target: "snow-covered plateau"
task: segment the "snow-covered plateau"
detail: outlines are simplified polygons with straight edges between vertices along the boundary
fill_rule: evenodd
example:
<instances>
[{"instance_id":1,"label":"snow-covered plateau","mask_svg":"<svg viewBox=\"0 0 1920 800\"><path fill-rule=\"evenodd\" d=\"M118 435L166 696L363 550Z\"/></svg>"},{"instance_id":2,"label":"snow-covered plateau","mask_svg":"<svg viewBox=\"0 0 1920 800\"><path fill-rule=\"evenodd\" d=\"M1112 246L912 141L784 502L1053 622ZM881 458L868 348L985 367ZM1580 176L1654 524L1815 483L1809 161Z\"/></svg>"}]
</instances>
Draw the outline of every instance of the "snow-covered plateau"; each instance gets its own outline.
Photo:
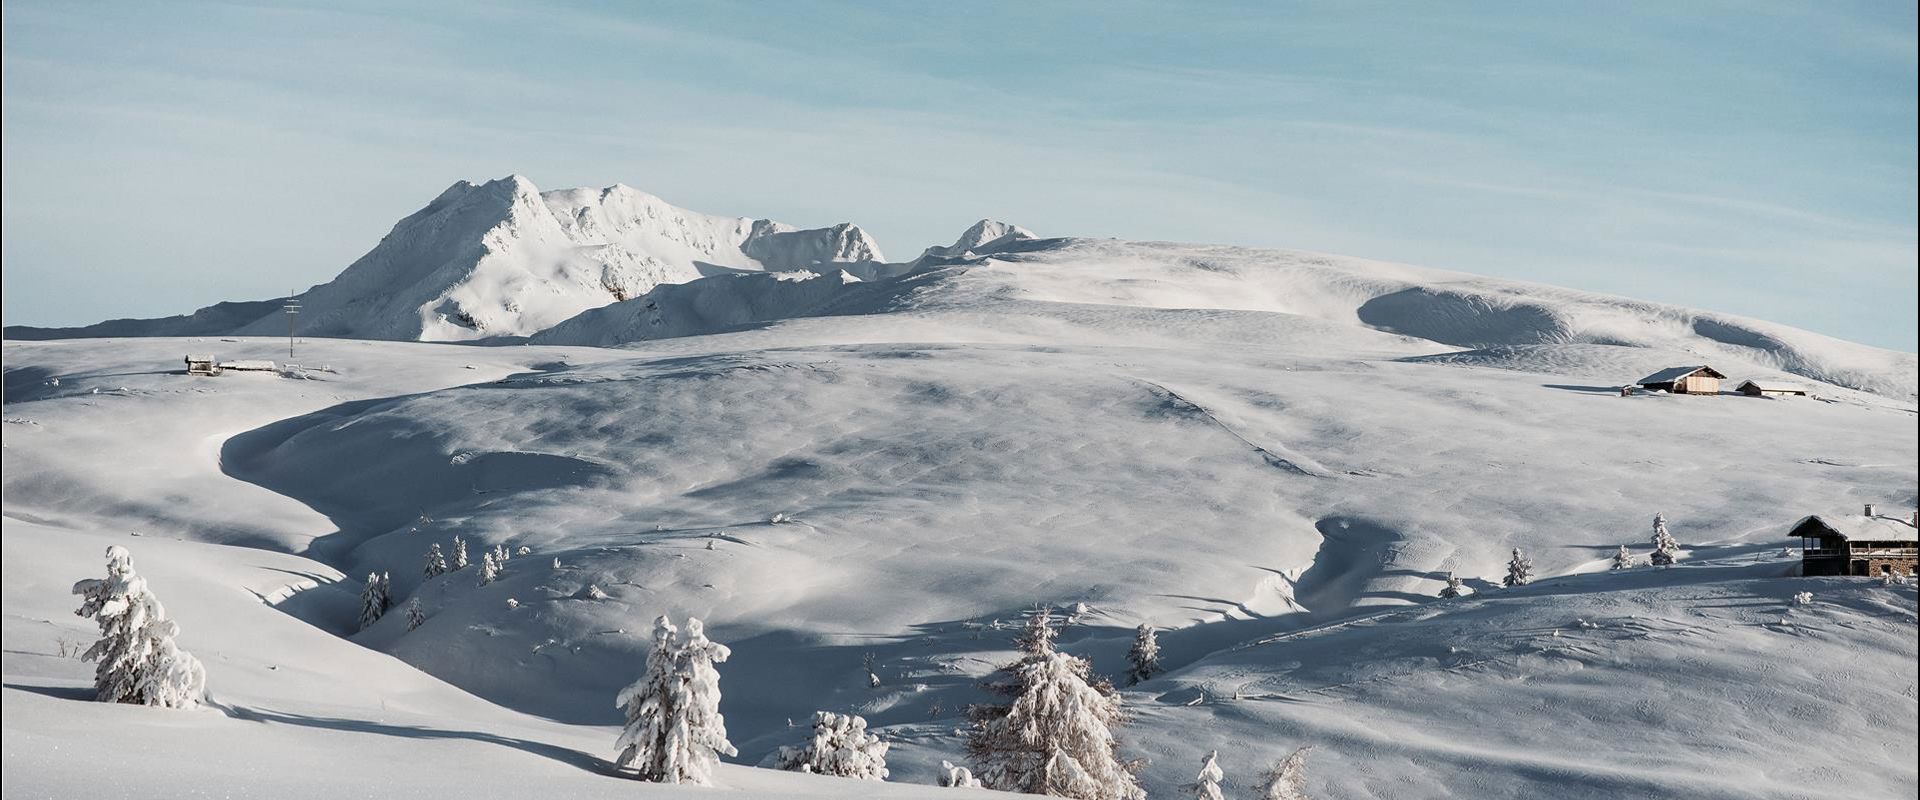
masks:
<instances>
[{"instance_id":1,"label":"snow-covered plateau","mask_svg":"<svg viewBox=\"0 0 1920 800\"><path fill-rule=\"evenodd\" d=\"M1858 577L1802 577L1793 523L1809 514L1910 514L1920 496L1916 357L1737 316L1449 272L1292 251L1058 237L987 220L908 261L889 262L864 231L695 214L624 186L542 193L518 176L445 191L333 280L307 291L292 359L278 302L224 303L187 316L68 329L8 329L4 352L4 784L7 797L345 796L948 797L942 761L967 766L967 715L1037 604L1056 608L1057 648L1115 679L1126 722L1113 730L1149 797L1186 797L1213 751L1226 797L1252 796L1276 763L1305 746L1309 798L1912 798L1919 752L1915 587ZM620 692L645 674L658 616L697 617L731 656L716 666L731 755L709 789L644 783L616 769ZM69 586L107 573L103 553L122 546L205 671L206 701L188 710L94 703L94 665L78 658L99 634ZM887 746L885 782L779 771L815 733L816 712L856 716ZM1730 378L1717 396L1619 389L1679 365L1709 365ZM1157 629L1160 671L1126 680L1138 625ZM360 627L368 574L387 573L393 609ZM1680 545L1676 565L1647 566L1656 513ZM1804 386L1809 396L1745 397L1730 390L1749 377ZM426 576L433 547L470 550L472 566ZM278 368L187 375L185 355ZM1532 561L1533 582L1503 587L1516 548ZM1623 543L1636 565L1609 569ZM1451 574L1466 596L1440 600Z\"/></svg>"}]
</instances>

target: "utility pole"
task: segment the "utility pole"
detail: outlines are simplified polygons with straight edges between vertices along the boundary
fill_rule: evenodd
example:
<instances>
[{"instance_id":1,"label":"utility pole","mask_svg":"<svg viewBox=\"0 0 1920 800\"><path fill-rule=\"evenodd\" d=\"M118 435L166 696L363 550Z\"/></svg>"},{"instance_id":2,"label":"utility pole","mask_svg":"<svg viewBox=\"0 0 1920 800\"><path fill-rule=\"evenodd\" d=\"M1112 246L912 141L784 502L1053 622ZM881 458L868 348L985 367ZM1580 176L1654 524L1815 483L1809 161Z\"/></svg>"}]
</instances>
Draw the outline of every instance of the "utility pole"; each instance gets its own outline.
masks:
<instances>
[{"instance_id":1,"label":"utility pole","mask_svg":"<svg viewBox=\"0 0 1920 800\"><path fill-rule=\"evenodd\" d=\"M295 322L301 306L296 294L290 292L288 298L283 307L287 317L289 326L288 359L289 365L293 363L294 356L295 334Z\"/></svg>"}]
</instances>

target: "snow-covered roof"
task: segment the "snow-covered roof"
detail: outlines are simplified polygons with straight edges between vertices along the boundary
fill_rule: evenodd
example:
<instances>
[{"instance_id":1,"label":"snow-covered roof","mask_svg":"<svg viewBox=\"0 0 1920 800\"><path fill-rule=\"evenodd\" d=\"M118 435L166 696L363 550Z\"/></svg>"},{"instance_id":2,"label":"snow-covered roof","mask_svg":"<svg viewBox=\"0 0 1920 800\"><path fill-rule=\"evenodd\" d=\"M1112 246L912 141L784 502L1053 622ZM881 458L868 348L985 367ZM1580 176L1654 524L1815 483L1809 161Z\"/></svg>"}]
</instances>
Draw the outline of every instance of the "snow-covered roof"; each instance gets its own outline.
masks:
<instances>
[{"instance_id":1,"label":"snow-covered roof","mask_svg":"<svg viewBox=\"0 0 1920 800\"><path fill-rule=\"evenodd\" d=\"M1794 531L1811 521L1815 521L1851 541L1920 541L1920 529L1916 529L1908 520L1884 515L1866 516L1855 514L1836 514L1832 515L1813 515L1802 519L1793 526Z\"/></svg>"},{"instance_id":2,"label":"snow-covered roof","mask_svg":"<svg viewBox=\"0 0 1920 800\"><path fill-rule=\"evenodd\" d=\"M231 360L222 362L218 365L224 369L238 370L242 371L251 370L272 371L277 369L275 362L268 360Z\"/></svg>"},{"instance_id":3,"label":"snow-covered roof","mask_svg":"<svg viewBox=\"0 0 1920 800\"><path fill-rule=\"evenodd\" d=\"M190 354L185 356L185 360L191 362L210 362L216 359L211 355Z\"/></svg>"},{"instance_id":4,"label":"snow-covered roof","mask_svg":"<svg viewBox=\"0 0 1920 800\"><path fill-rule=\"evenodd\" d=\"M1671 383L1696 373L1704 371L1711 376L1724 379L1726 376L1706 365L1672 367L1661 370L1640 380L1638 384Z\"/></svg>"},{"instance_id":5,"label":"snow-covered roof","mask_svg":"<svg viewBox=\"0 0 1920 800\"><path fill-rule=\"evenodd\" d=\"M1808 391L1807 387L1802 385L1772 380L1756 380L1750 379L1743 382L1739 388L1751 386L1760 391L1779 392L1797 392L1804 393Z\"/></svg>"}]
</instances>

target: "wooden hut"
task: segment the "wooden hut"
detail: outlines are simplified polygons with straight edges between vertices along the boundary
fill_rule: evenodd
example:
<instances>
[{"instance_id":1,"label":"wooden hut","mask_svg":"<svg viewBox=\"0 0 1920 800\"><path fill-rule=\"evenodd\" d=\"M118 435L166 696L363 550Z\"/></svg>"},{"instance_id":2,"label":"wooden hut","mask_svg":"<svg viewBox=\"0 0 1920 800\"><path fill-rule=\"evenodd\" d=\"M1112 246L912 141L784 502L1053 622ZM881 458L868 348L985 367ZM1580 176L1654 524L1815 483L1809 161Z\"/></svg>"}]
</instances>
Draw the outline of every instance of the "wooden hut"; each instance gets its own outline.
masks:
<instances>
[{"instance_id":1,"label":"wooden hut","mask_svg":"<svg viewBox=\"0 0 1920 800\"><path fill-rule=\"evenodd\" d=\"M1755 380L1749 379L1737 386L1736 391L1748 396L1765 397L1808 396L1810 392L1805 386L1769 380Z\"/></svg>"},{"instance_id":2,"label":"wooden hut","mask_svg":"<svg viewBox=\"0 0 1920 800\"><path fill-rule=\"evenodd\" d=\"M1920 536L1916 535L1918 518L1914 516L1904 519L1874 514L1870 504L1862 515L1810 515L1795 524L1790 535L1801 540L1804 575L1843 575L1876 576L1895 574L1914 575L1920 556Z\"/></svg>"},{"instance_id":3,"label":"wooden hut","mask_svg":"<svg viewBox=\"0 0 1920 800\"><path fill-rule=\"evenodd\" d=\"M214 356L188 354L185 358L186 371L188 375L206 376L219 375L222 371Z\"/></svg>"},{"instance_id":4,"label":"wooden hut","mask_svg":"<svg viewBox=\"0 0 1920 800\"><path fill-rule=\"evenodd\" d=\"M1674 367L1662 370L1640 380L1637 384L1649 390L1659 390L1677 394L1715 395L1719 393L1719 381L1728 377L1707 365Z\"/></svg>"}]
</instances>

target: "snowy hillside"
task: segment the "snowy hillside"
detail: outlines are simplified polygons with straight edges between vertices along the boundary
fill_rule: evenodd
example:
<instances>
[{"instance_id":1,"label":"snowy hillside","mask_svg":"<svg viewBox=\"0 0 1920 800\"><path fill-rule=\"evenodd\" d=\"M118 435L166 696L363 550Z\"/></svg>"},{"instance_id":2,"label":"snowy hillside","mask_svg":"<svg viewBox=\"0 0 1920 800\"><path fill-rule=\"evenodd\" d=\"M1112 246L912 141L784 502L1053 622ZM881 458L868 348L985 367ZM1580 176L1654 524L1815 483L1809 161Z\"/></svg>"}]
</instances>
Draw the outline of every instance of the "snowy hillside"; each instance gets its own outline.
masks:
<instances>
[{"instance_id":1,"label":"snowy hillside","mask_svg":"<svg viewBox=\"0 0 1920 800\"><path fill-rule=\"evenodd\" d=\"M1634 363L1611 379L1627 384L1661 366L1676 363L1732 363L1770 375L1789 374L1912 402L1920 367L1914 354L1879 349L1767 322L1589 293L1343 257L1287 251L1082 239L1038 239L1018 234L982 245L966 245L982 228L977 225L953 247L934 248L899 278L906 285L839 287L830 281L801 290L767 281L710 286L697 282L583 314L536 337L544 343L600 345L726 331L788 317L895 312L905 307L946 316L994 311L1066 319L1100 313L1095 307L1246 313L1247 324L1259 328L1292 328L1304 317L1347 329L1342 339L1379 331L1425 341L1432 352L1449 351L1449 362L1542 368L1565 357L1586 358L1612 347L1615 360Z\"/></svg>"},{"instance_id":2,"label":"snowy hillside","mask_svg":"<svg viewBox=\"0 0 1920 800\"><path fill-rule=\"evenodd\" d=\"M1264 313L1310 318L1338 327L1397 334L1461 353L1454 360L1510 361L1515 347L1605 345L1682 354L1685 364L1731 362L1912 402L1920 388L1916 355L1874 348L1768 322L1611 296L1339 256L1217 246L1063 238L1041 239L1019 225L980 219L949 245L934 245L909 262L887 262L874 239L852 224L803 231L777 222L692 213L627 186L542 192L516 175L476 185L462 180L394 228L377 246L334 279L304 292L300 329L312 336L433 341L535 336L549 344L605 345L739 330L795 318L919 310L1063 319L1138 309L1239 311L1252 328L1294 327L1295 321L1261 319ZM94 336L277 335L287 322L270 301L220 304L186 317L116 321L80 328L7 328L11 340ZM900 286L853 286L905 280Z\"/></svg>"},{"instance_id":3,"label":"snowy hillside","mask_svg":"<svg viewBox=\"0 0 1920 800\"><path fill-rule=\"evenodd\" d=\"M178 351L270 358L274 339L75 341L7 344L6 531L35 542L22 562L91 569L103 538L140 544L173 538L304 554L296 589L215 594L278 608L507 708L416 723L479 741L552 742L561 764L610 758L613 692L637 674L653 614L700 615L736 655L722 670L729 730L749 766L801 735L787 724L821 710L860 713L893 742L894 781L930 784L939 761L960 757L960 709L984 698L974 684L1008 656L1015 619L1034 602L1088 606L1061 641L1116 675L1133 625L1160 625L1170 673L1124 693L1137 721L1123 732L1123 754L1150 758L1142 779L1156 797L1178 793L1206 749L1217 748L1239 786L1290 747L1318 744L1312 787L1324 797L1600 796L1621 791L1700 797L1893 796L1916 777L1910 768L1777 770L1775 749L1816 725L1842 749L1878 748L1892 765L1910 763L1914 746L1912 590L1790 577L1784 526L1808 512L1915 503L1914 408L1832 388L1831 400L1616 396L1614 375L1683 354L1603 345L1504 349L1501 364L1439 358L1434 343L1288 313L1154 308L1005 298L1004 265L931 271L899 283L957 281L945 304L909 300L889 313L817 317L630 348L489 347L323 340L303 344L309 380L238 374L209 379L177 375ZM468 570L423 582L422 554L455 538L530 548L486 587ZM1595 574L1618 543L1641 543L1651 513L1665 511L1687 548L1681 569ZM421 601L427 622L412 632L395 615L356 635L357 575L390 570L397 596ZM1905 670L1887 692L1824 694L1800 680L1839 660L1867 673ZM181 609L187 647L278 660L238 640L210 639L228 611ZM10 654L9 686L75 686L78 663ZM54 653L37 620L68 620L60 596L9 622L8 649ZM9 688L9 731L46 733L62 701ZM307 711L280 694L250 702L363 731L401 712ZM1521 593L1496 589L1509 548L1521 546L1552 579ZM852 290L881 284L825 276L775 283L775 275L709 279ZM1432 599L1450 571L1485 595L1446 605ZM216 698L232 687L235 665L208 661ZM748 775L727 782L773 796L791 792ZM1790 611L1784 598L1805 588L1824 603ZM1778 708L1757 736L1744 707ZM861 663L870 652L882 685L869 687ZM1541 729L1542 714L1586 720ZM1594 698L1615 685L1636 700Z\"/></svg>"},{"instance_id":4,"label":"snowy hillside","mask_svg":"<svg viewBox=\"0 0 1920 800\"><path fill-rule=\"evenodd\" d=\"M966 763L965 715L1036 603L1059 609L1059 647L1121 677L1137 625L1158 628L1163 672L1121 690L1120 756L1144 760L1139 782L1154 797L1187 796L1204 754L1217 749L1229 796L1245 796L1276 759L1309 745L1310 798L1544 797L1886 798L1911 796L1920 746L1915 588L1860 579L1799 577L1794 521L1874 505L1901 519L1920 501L1915 357L1726 315L1412 267L1285 251L1036 236L989 220L907 262L888 262L857 227L810 230L685 212L627 188L542 193L516 178L451 188L333 282L308 291L296 366L189 377L181 357L286 362L284 336L236 335L174 320L183 336L5 342L4 466L6 787L32 796L188 794L207 782L258 795L706 796L611 776L620 692L647 669L653 618L697 616L733 656L717 667L732 755L716 782L745 796L934 797L942 760ZM90 667L72 656L92 632L66 587L98 573L107 544L128 547L206 667L211 703L191 712L85 703ZM887 784L754 769L804 739L817 711L861 715L889 745ZM1621 395L1618 387L1663 368L1702 362L1738 378L1789 378L1812 387L1808 397ZM388 573L397 609L361 625L368 573ZM1647 566L1650 519L1671 520L1679 564ZM1503 589L1516 548L1540 580ZM434 548L479 562L430 576ZM270 313L245 330L276 335L285 321ZM496 576L482 565L499 547L510 554ZM1439 600L1451 575L1470 595ZM1607 569L1622 544L1636 565Z\"/></svg>"}]
</instances>

